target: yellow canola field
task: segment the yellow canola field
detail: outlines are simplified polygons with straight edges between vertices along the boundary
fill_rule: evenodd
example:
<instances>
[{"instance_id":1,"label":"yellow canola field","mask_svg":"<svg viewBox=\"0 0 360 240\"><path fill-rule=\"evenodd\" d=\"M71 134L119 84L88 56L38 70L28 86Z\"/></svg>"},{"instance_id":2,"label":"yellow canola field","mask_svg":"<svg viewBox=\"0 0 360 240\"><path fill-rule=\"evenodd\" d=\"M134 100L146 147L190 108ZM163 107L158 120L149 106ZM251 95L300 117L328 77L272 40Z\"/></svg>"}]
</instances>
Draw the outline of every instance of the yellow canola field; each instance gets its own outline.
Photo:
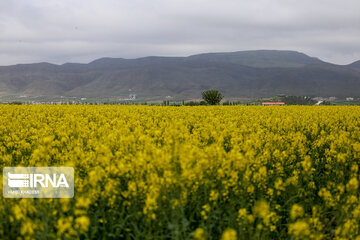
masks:
<instances>
[{"instance_id":1,"label":"yellow canola field","mask_svg":"<svg viewBox=\"0 0 360 240\"><path fill-rule=\"evenodd\" d=\"M360 159L360 107L281 106L267 107L258 106L170 107L148 106L9 106L1 105L0 110L0 167L31 166L72 166L75 171L75 197L70 199L13 199L1 198L0 211L0 239L267 239L360 239L359 163Z\"/></svg>"}]
</instances>

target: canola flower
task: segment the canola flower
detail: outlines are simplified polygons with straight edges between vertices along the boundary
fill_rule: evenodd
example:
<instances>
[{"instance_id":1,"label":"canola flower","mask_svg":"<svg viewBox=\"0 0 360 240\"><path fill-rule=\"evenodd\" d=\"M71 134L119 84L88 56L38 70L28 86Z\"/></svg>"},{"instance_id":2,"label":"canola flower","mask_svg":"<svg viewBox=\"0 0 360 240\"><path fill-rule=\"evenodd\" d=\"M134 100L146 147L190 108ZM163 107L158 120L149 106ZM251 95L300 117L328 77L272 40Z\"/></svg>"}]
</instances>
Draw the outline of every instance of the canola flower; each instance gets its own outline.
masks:
<instances>
[{"instance_id":1,"label":"canola flower","mask_svg":"<svg viewBox=\"0 0 360 240\"><path fill-rule=\"evenodd\" d=\"M205 240L207 239L207 235L204 229L202 228L197 228L195 231L193 236L194 240Z\"/></svg>"},{"instance_id":2,"label":"canola flower","mask_svg":"<svg viewBox=\"0 0 360 240\"><path fill-rule=\"evenodd\" d=\"M330 107L310 106L264 107L260 106L168 107L145 106L12 106L0 105L0 167L17 166L69 166L75 169L75 197L70 199L11 199L1 198L0 211L0 239L340 239L360 239L359 165L360 161L360 108L355 106Z\"/></svg>"},{"instance_id":3,"label":"canola flower","mask_svg":"<svg viewBox=\"0 0 360 240\"><path fill-rule=\"evenodd\" d=\"M291 219L293 220L299 217L302 217L304 213L304 212L303 208L299 205L298 204L294 204L291 209L290 214Z\"/></svg>"},{"instance_id":4,"label":"canola flower","mask_svg":"<svg viewBox=\"0 0 360 240\"><path fill-rule=\"evenodd\" d=\"M236 230L232 229L226 229L222 235L221 240L237 240L237 234Z\"/></svg>"}]
</instances>

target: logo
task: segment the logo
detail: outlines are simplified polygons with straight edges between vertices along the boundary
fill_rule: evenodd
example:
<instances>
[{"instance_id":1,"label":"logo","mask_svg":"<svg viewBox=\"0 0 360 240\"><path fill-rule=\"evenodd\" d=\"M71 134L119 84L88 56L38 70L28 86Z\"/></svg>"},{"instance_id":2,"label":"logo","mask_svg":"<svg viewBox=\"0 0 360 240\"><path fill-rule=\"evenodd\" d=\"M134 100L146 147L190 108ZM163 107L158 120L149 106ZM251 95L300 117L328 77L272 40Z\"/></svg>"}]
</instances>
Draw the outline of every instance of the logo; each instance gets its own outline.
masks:
<instances>
[{"instance_id":1,"label":"logo","mask_svg":"<svg viewBox=\"0 0 360 240\"><path fill-rule=\"evenodd\" d=\"M5 167L3 170L3 196L6 198L72 198L74 194L74 171L72 167Z\"/></svg>"}]
</instances>

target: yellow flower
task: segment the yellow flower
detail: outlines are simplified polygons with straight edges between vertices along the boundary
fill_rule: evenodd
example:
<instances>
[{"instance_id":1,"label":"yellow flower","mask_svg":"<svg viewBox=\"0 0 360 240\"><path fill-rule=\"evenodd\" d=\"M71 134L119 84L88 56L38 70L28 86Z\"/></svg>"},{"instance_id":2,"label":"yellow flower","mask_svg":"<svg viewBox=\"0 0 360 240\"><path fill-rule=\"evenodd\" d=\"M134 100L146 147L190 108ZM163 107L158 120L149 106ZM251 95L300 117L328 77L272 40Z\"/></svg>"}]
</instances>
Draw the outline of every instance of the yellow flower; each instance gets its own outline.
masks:
<instances>
[{"instance_id":1,"label":"yellow flower","mask_svg":"<svg viewBox=\"0 0 360 240\"><path fill-rule=\"evenodd\" d=\"M348 191L356 191L358 188L359 183L356 177L353 177L353 179L352 177L346 186Z\"/></svg>"},{"instance_id":2,"label":"yellow flower","mask_svg":"<svg viewBox=\"0 0 360 240\"><path fill-rule=\"evenodd\" d=\"M255 220L254 216L252 215L248 215L247 218L248 222L253 223Z\"/></svg>"},{"instance_id":3,"label":"yellow flower","mask_svg":"<svg viewBox=\"0 0 360 240\"><path fill-rule=\"evenodd\" d=\"M247 210L244 208L240 209L239 208L238 214L238 218L241 219L245 219L245 218L247 215Z\"/></svg>"},{"instance_id":4,"label":"yellow flower","mask_svg":"<svg viewBox=\"0 0 360 240\"><path fill-rule=\"evenodd\" d=\"M78 208L88 208L91 203L91 200L89 198L85 197L81 197L77 198L77 200L75 206Z\"/></svg>"},{"instance_id":5,"label":"yellow flower","mask_svg":"<svg viewBox=\"0 0 360 240\"><path fill-rule=\"evenodd\" d=\"M87 231L90 224L90 221L88 217L86 216L82 216L75 219L75 226L82 234L82 232L86 232Z\"/></svg>"},{"instance_id":6,"label":"yellow flower","mask_svg":"<svg viewBox=\"0 0 360 240\"><path fill-rule=\"evenodd\" d=\"M207 235L204 229L202 228L197 228L194 233L193 238L194 236L194 240L205 240L207 239Z\"/></svg>"},{"instance_id":7,"label":"yellow flower","mask_svg":"<svg viewBox=\"0 0 360 240\"><path fill-rule=\"evenodd\" d=\"M209 211L210 213L211 208L209 204L204 205L202 208L204 209L199 213L203 216L204 220L207 220L208 216Z\"/></svg>"},{"instance_id":8,"label":"yellow flower","mask_svg":"<svg viewBox=\"0 0 360 240\"><path fill-rule=\"evenodd\" d=\"M253 185L249 185L251 186L248 186L247 190L251 195L253 193L255 189Z\"/></svg>"},{"instance_id":9,"label":"yellow flower","mask_svg":"<svg viewBox=\"0 0 360 240\"><path fill-rule=\"evenodd\" d=\"M289 231L288 229L289 234L293 235L295 237L304 237L310 235L310 231L308 223L304 221L298 221L294 223L289 225Z\"/></svg>"},{"instance_id":10,"label":"yellow flower","mask_svg":"<svg viewBox=\"0 0 360 240\"><path fill-rule=\"evenodd\" d=\"M294 204L291 209L290 214L291 219L294 220L299 217L302 217L304 215L304 211L303 207L297 204Z\"/></svg>"},{"instance_id":11,"label":"yellow flower","mask_svg":"<svg viewBox=\"0 0 360 240\"><path fill-rule=\"evenodd\" d=\"M211 190L209 200L212 201L216 201L218 199L219 195L218 191L214 190Z\"/></svg>"},{"instance_id":12,"label":"yellow flower","mask_svg":"<svg viewBox=\"0 0 360 240\"><path fill-rule=\"evenodd\" d=\"M221 240L237 240L237 234L236 230L232 229L226 229L223 233L221 237Z\"/></svg>"},{"instance_id":13,"label":"yellow flower","mask_svg":"<svg viewBox=\"0 0 360 240\"><path fill-rule=\"evenodd\" d=\"M33 235L34 231L34 228L37 226L32 222L30 221L32 220L27 220L23 222L21 228L21 235Z\"/></svg>"},{"instance_id":14,"label":"yellow flower","mask_svg":"<svg viewBox=\"0 0 360 240\"><path fill-rule=\"evenodd\" d=\"M19 205L17 205L17 204L13 206L12 209L13 214L15 217L15 219L19 220L24 218L25 216L23 214L21 209Z\"/></svg>"},{"instance_id":15,"label":"yellow flower","mask_svg":"<svg viewBox=\"0 0 360 240\"><path fill-rule=\"evenodd\" d=\"M261 200L256 202L253 208L253 212L255 216L265 219L263 218L267 218L270 213L270 207L268 203L264 200Z\"/></svg>"},{"instance_id":16,"label":"yellow flower","mask_svg":"<svg viewBox=\"0 0 360 240\"><path fill-rule=\"evenodd\" d=\"M72 232L73 217L69 216L71 217L63 218L58 219L57 224L57 234L58 236L62 236L65 232Z\"/></svg>"},{"instance_id":17,"label":"yellow flower","mask_svg":"<svg viewBox=\"0 0 360 240\"><path fill-rule=\"evenodd\" d=\"M274 186L276 190L283 191L286 189L283 187L283 180L281 178L277 178L275 182L275 186Z\"/></svg>"}]
</instances>

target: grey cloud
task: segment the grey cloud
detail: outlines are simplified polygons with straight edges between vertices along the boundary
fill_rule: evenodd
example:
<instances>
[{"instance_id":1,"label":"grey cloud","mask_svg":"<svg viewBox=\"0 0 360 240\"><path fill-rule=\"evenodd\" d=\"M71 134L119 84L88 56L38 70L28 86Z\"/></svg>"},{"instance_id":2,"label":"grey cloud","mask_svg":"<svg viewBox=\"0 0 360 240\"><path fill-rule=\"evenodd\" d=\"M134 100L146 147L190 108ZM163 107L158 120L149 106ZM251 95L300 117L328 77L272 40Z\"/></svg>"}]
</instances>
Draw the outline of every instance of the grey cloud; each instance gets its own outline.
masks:
<instances>
[{"instance_id":1,"label":"grey cloud","mask_svg":"<svg viewBox=\"0 0 360 240\"><path fill-rule=\"evenodd\" d=\"M301 51L328 61L340 64L348 63L360 59L360 2L356 0L319 0L315 1L305 0L191 0L104 0L100 1L96 0L19 0L15 1L0 0L0 65L30 62L47 61L56 63L73 62L88 62L103 56L132 58L150 55L183 56L204 52L229 51L256 49L285 49Z\"/></svg>"}]
</instances>

